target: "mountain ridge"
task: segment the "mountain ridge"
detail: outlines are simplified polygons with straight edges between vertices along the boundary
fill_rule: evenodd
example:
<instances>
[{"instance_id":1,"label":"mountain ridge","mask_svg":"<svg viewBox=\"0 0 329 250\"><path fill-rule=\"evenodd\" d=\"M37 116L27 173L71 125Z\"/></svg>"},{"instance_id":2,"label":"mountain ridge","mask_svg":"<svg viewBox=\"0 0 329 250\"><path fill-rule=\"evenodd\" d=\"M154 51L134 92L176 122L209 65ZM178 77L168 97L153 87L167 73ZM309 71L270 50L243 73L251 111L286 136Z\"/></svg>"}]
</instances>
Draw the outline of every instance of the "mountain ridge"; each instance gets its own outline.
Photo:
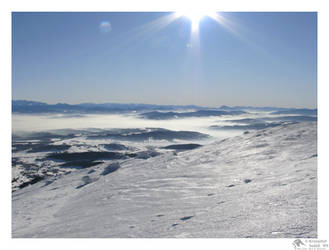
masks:
<instances>
[{"instance_id":1,"label":"mountain ridge","mask_svg":"<svg viewBox=\"0 0 329 250\"><path fill-rule=\"evenodd\" d=\"M273 114L300 114L317 115L317 109L299 108L270 107L239 106L228 106L224 105L219 107L208 107L193 105L160 105L154 104L132 103L88 103L72 104L62 103L50 104L43 102L24 100L12 100L12 112L15 113L82 113L113 113L129 111L142 111L159 110L163 111L168 110L179 110L177 109L186 110L206 110L229 111L263 111L276 112Z\"/></svg>"}]
</instances>

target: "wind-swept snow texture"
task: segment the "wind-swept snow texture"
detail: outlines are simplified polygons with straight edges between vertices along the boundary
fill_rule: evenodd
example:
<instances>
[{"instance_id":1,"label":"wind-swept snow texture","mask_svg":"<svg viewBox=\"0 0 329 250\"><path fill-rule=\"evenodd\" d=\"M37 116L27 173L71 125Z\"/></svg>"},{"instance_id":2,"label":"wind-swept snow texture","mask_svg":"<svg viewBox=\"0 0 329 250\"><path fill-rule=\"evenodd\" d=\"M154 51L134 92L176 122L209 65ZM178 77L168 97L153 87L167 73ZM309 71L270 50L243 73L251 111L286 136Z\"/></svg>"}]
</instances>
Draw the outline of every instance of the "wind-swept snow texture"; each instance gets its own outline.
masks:
<instances>
[{"instance_id":1,"label":"wind-swept snow texture","mask_svg":"<svg viewBox=\"0 0 329 250\"><path fill-rule=\"evenodd\" d=\"M157 156L146 159L130 158L109 164L101 164L68 173L52 181L43 180L12 193L12 237L218 237L233 238L260 237L273 238L317 237L317 122L306 122L294 124L286 124L271 128L246 133L242 135L211 143L195 149L181 152L168 150Z\"/></svg>"}]
</instances>

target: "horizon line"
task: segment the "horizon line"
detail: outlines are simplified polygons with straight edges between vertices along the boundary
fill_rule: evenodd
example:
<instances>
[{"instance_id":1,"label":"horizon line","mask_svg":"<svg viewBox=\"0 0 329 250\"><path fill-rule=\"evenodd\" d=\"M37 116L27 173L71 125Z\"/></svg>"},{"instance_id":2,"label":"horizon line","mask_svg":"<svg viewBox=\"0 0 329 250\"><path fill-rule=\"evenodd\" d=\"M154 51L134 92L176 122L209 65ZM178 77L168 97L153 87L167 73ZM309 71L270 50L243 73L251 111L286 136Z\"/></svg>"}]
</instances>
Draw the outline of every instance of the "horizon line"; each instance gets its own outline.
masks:
<instances>
[{"instance_id":1,"label":"horizon line","mask_svg":"<svg viewBox=\"0 0 329 250\"><path fill-rule=\"evenodd\" d=\"M127 105L143 105L164 106L173 106L184 107L193 106L201 108L206 108L217 109L225 107L232 108L264 108L285 109L311 109L315 110L319 109L317 107L313 108L301 107L303 108L293 107L288 107L268 106L262 106L242 105L238 105L232 106L223 104L216 107L207 106L203 106L194 104L164 104L144 103L124 102L103 102L99 103L91 102L83 102L74 104L70 103L62 102L53 103L49 103L42 101L38 101L23 99L12 99L12 102L17 101L33 102L46 104L47 105L60 105L58 104L70 105L74 106L75 105L89 104L100 105L108 104Z\"/></svg>"}]
</instances>

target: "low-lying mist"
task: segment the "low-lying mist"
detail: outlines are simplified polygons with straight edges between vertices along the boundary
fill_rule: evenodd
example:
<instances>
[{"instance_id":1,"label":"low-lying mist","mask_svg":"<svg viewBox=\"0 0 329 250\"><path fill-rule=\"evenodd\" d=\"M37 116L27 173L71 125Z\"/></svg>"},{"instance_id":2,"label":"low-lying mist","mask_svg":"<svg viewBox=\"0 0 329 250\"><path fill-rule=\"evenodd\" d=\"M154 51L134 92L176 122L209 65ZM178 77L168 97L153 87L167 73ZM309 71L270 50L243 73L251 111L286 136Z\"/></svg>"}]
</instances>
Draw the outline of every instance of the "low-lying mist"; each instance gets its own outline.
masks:
<instances>
[{"instance_id":1,"label":"low-lying mist","mask_svg":"<svg viewBox=\"0 0 329 250\"><path fill-rule=\"evenodd\" d=\"M195 131L201 132L217 138L221 138L238 134L242 131L220 131L208 128L213 124L219 125L225 125L230 124L224 120L233 119L233 117L215 117L215 116L196 118L181 118L165 120L152 120L140 118L134 114L125 114L121 115L113 114L93 114L79 115L53 114L49 115L41 114L40 115L12 114L12 126L13 134L18 134L53 130L64 129L94 129L135 128L162 128L172 130ZM245 117L245 115L234 116L234 120L238 117Z\"/></svg>"}]
</instances>

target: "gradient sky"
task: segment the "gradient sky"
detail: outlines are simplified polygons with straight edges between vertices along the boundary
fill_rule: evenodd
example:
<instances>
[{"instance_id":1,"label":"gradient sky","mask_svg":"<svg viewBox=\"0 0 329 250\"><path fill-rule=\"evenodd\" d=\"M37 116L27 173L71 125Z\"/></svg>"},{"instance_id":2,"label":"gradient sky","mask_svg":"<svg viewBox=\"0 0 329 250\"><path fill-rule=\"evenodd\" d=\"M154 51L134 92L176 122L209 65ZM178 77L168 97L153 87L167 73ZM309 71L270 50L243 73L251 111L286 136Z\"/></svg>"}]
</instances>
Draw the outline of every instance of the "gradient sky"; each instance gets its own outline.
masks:
<instances>
[{"instance_id":1,"label":"gradient sky","mask_svg":"<svg viewBox=\"0 0 329 250\"><path fill-rule=\"evenodd\" d=\"M237 105L316 108L317 104L317 13L304 13L246 13L217 13L225 23L219 23L206 15L200 21L198 31L191 34L191 21L185 16L177 18L173 13L119 13L13 13L12 40L13 62L12 89L13 99L22 99L55 103L59 102L74 103L90 102L101 103L108 102L170 104L192 104L206 106Z\"/></svg>"}]
</instances>

